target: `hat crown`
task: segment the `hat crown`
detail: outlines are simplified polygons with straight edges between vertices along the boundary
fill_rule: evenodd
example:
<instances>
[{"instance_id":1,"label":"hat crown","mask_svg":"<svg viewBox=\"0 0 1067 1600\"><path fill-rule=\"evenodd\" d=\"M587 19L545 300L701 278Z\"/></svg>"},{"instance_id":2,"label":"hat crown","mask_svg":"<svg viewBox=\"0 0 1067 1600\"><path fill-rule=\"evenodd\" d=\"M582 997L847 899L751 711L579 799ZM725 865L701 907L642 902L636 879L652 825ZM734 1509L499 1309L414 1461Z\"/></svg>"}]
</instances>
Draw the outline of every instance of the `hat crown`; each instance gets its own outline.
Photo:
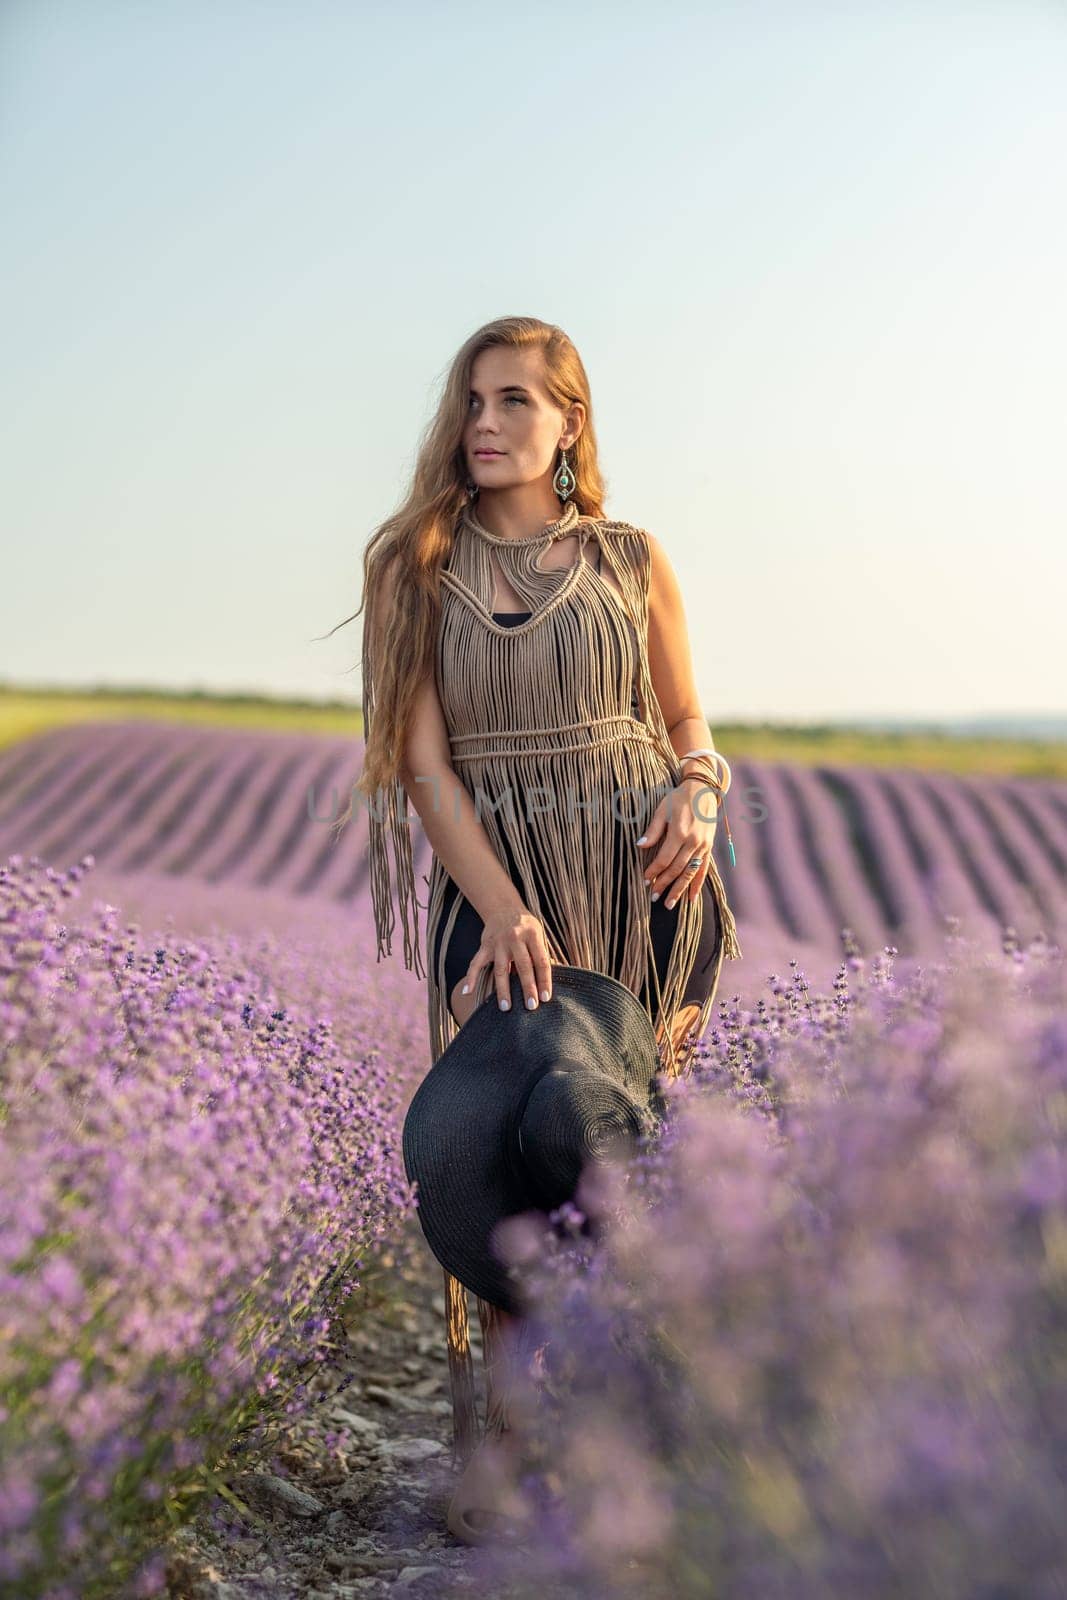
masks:
<instances>
[{"instance_id":1,"label":"hat crown","mask_svg":"<svg viewBox=\"0 0 1067 1600\"><path fill-rule=\"evenodd\" d=\"M562 1058L532 1081L524 1094L511 1125L505 1149L516 1175L530 1184L544 1208L555 1209L574 1196L583 1168L591 1161L627 1160L635 1153L639 1137L650 1126L637 1102L621 1085L618 1077L582 1060Z\"/></svg>"}]
</instances>

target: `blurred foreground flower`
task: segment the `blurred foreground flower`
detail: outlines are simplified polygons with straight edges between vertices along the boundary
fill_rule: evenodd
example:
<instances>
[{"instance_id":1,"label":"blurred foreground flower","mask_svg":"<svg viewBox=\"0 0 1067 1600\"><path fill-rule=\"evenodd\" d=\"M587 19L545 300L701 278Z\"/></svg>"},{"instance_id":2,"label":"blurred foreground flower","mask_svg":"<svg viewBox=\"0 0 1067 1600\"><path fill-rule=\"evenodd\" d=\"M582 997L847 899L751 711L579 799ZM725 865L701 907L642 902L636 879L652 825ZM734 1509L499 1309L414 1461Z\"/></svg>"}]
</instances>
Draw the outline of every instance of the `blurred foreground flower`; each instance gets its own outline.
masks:
<instances>
[{"instance_id":1,"label":"blurred foreground flower","mask_svg":"<svg viewBox=\"0 0 1067 1600\"><path fill-rule=\"evenodd\" d=\"M665 1125L631 1166L590 1169L568 1218L556 1213L551 1232L524 1218L501 1240L531 1299L545 1376L520 1391L533 1454L560 1476L562 1502L543 1506L538 1536L517 1564L505 1551L480 1552L478 1578L488 1588L506 1574L510 1594L533 1597L561 1578L573 1597L823 1599L826 1595L1015 1597L1044 1600L1067 1593L1067 1531L1062 1508L1067 1469L1067 986L1062 951L1040 947L989 957L964 946L936 967L895 974L892 953L840 975L829 998L812 997L799 975L749 1016L724 1003L691 1079L668 1085Z\"/></svg>"}]
</instances>

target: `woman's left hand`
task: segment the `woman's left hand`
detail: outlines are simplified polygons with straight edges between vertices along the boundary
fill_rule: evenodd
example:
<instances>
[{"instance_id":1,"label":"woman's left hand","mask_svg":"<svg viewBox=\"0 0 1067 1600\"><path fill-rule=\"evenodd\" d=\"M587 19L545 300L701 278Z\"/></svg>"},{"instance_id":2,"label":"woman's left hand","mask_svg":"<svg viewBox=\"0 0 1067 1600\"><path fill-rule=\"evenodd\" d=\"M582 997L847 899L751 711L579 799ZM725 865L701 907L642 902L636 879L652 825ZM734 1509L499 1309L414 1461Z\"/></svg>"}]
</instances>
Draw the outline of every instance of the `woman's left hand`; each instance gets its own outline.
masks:
<instances>
[{"instance_id":1,"label":"woman's left hand","mask_svg":"<svg viewBox=\"0 0 1067 1600\"><path fill-rule=\"evenodd\" d=\"M684 779L664 796L639 844L650 852L642 870L653 899L664 897L669 910L687 889L690 901L697 899L707 873L717 826L718 799L703 775ZM691 860L700 856L697 867L690 867Z\"/></svg>"}]
</instances>

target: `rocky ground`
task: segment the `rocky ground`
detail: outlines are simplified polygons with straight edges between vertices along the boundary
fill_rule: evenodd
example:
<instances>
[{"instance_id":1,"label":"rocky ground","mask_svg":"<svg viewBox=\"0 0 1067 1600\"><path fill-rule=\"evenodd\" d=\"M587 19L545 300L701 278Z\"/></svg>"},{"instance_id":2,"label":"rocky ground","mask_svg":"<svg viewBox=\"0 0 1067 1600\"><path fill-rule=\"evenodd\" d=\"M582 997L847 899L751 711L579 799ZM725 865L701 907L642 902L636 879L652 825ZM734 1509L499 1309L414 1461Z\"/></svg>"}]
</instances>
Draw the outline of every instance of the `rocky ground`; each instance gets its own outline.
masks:
<instances>
[{"instance_id":1,"label":"rocky ground","mask_svg":"<svg viewBox=\"0 0 1067 1600\"><path fill-rule=\"evenodd\" d=\"M395 1593L434 1597L473 1586L475 1576L468 1571L477 1553L450 1534L444 1517L459 1470L451 1465L452 1420L445 1344L443 1275L412 1219L400 1248L369 1263L352 1298L345 1391L316 1405L314 1419L275 1452L288 1477L266 1471L262 1462L228 1471L228 1481L251 1509L248 1518L218 1498L171 1538L167 1550L168 1596L176 1600L344 1600ZM484 1376L477 1311L471 1296L470 1324L480 1405L484 1403ZM344 1444L331 1443L326 1435L347 1429Z\"/></svg>"}]
</instances>

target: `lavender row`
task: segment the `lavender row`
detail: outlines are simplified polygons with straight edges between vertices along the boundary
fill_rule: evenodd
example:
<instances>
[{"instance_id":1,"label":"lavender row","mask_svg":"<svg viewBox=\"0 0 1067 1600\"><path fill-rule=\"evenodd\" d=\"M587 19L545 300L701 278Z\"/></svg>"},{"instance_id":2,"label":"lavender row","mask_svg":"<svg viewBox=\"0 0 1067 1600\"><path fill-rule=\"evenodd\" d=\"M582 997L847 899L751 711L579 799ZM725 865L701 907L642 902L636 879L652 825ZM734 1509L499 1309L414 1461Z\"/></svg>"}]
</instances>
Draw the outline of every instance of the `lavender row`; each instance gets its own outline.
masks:
<instances>
[{"instance_id":1,"label":"lavender row","mask_svg":"<svg viewBox=\"0 0 1067 1600\"><path fill-rule=\"evenodd\" d=\"M876 952L889 942L905 953L928 953L940 945L948 919L959 919L969 932L995 945L1010 924L1023 939L1062 931L1067 900L1067 787L1031 779L964 778L904 770L738 760L728 806L738 857L736 868L727 860L722 827L716 852L741 929L757 933L756 949ZM128 875L141 872L352 906L370 915L365 801L358 797L353 825L336 841L328 825L346 805L360 769L362 745L357 740L160 725L145 722L66 728L15 747L0 756L0 852L34 853L49 861L77 859L90 851L102 867ZM414 808L409 813L418 883L430 872L430 848Z\"/></svg>"}]
</instances>

